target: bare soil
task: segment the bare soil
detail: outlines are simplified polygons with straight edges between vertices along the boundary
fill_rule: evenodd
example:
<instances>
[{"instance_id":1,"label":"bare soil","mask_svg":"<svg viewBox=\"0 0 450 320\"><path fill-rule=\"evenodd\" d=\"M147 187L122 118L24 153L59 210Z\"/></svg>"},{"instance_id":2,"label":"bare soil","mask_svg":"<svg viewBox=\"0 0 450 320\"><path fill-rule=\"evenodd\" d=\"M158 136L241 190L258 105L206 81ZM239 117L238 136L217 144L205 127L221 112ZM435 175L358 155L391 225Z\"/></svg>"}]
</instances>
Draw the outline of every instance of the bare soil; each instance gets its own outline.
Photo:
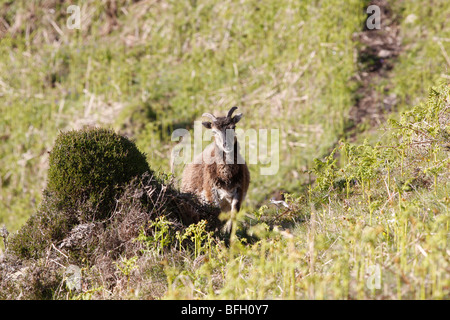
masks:
<instances>
[{"instance_id":1,"label":"bare soil","mask_svg":"<svg viewBox=\"0 0 450 320\"><path fill-rule=\"evenodd\" d=\"M361 45L358 55L359 72L355 76L360 85L355 94L355 103L351 108L349 114L349 118L353 125L349 128L351 132L350 136L353 140L357 132L352 132L361 124L365 122L370 124L371 127L377 127L383 122L385 115L395 110L397 99L396 95L390 92L391 87L387 86L380 93L380 84L389 77L389 74L395 64L396 58L400 53L402 49L401 44L402 40L400 34L398 22L398 17L393 14L387 0L371 1L369 5L377 5L380 9L381 13L380 20L380 29L368 29L365 22L363 31L354 35L354 40L359 41Z\"/></svg>"}]
</instances>

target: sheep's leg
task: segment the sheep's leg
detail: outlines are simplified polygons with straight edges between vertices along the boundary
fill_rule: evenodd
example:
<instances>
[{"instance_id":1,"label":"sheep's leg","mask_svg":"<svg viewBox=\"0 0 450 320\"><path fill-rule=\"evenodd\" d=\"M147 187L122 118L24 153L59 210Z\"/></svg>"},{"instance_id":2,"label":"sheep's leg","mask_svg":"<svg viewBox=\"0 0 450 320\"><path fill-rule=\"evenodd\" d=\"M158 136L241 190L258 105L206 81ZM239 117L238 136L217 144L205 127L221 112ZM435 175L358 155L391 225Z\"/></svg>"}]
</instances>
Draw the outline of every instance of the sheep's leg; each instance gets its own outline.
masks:
<instances>
[{"instance_id":1,"label":"sheep's leg","mask_svg":"<svg viewBox=\"0 0 450 320\"><path fill-rule=\"evenodd\" d=\"M227 222L224 228L224 230L228 233L230 233L232 226L233 221L236 219L236 216L240 209L241 204L242 200L242 192L238 188L233 194L231 201L230 219Z\"/></svg>"},{"instance_id":2,"label":"sheep's leg","mask_svg":"<svg viewBox=\"0 0 450 320\"><path fill-rule=\"evenodd\" d=\"M237 188L233 194L231 205L231 211L237 212L236 213L240 211L241 205L244 197L243 190L242 192L241 188Z\"/></svg>"},{"instance_id":3,"label":"sheep's leg","mask_svg":"<svg viewBox=\"0 0 450 320\"><path fill-rule=\"evenodd\" d=\"M236 213L239 212L241 203L240 204L240 199L236 197L232 199L231 208L231 212L234 213L232 212Z\"/></svg>"}]
</instances>

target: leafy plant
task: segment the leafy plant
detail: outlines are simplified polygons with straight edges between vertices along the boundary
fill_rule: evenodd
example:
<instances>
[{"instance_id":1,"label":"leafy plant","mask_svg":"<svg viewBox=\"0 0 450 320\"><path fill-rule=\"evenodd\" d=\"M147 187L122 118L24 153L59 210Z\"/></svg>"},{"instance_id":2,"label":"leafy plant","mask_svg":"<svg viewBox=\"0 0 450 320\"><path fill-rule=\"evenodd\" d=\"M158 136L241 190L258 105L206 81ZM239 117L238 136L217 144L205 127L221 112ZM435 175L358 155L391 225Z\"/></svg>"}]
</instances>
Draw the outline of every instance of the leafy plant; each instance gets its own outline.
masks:
<instances>
[{"instance_id":1,"label":"leafy plant","mask_svg":"<svg viewBox=\"0 0 450 320\"><path fill-rule=\"evenodd\" d=\"M138 258L137 256L134 256L128 259L123 257L122 257L120 261L121 262L115 262L117 267L122 273L126 278L128 284L132 271L137 268L136 262Z\"/></svg>"},{"instance_id":2,"label":"leafy plant","mask_svg":"<svg viewBox=\"0 0 450 320\"><path fill-rule=\"evenodd\" d=\"M145 246L147 251L152 251L158 254L162 254L167 247L171 244L173 240L173 236L170 228L172 224L165 216L161 216L156 218L155 220L151 222L148 228L152 234L147 237L145 229L141 229L139 236L134 240L142 242Z\"/></svg>"},{"instance_id":3,"label":"leafy plant","mask_svg":"<svg viewBox=\"0 0 450 320\"><path fill-rule=\"evenodd\" d=\"M194 256L197 257L211 245L212 232L207 232L205 228L206 228L207 220L202 220L195 224L191 224L185 231L183 235L180 239L182 240L188 238L194 243ZM204 239L208 239L207 246L203 246Z\"/></svg>"},{"instance_id":4,"label":"leafy plant","mask_svg":"<svg viewBox=\"0 0 450 320\"><path fill-rule=\"evenodd\" d=\"M97 219L107 218L115 202L115 198L119 193L122 187L133 178L150 171L145 155L140 152L132 141L110 130L98 128L75 131L62 132L56 140L49 157L49 164L48 179L46 191L53 197L58 200L58 207L73 207L83 201L89 201L95 207L99 208ZM85 221L90 221L94 217L84 217Z\"/></svg>"}]
</instances>

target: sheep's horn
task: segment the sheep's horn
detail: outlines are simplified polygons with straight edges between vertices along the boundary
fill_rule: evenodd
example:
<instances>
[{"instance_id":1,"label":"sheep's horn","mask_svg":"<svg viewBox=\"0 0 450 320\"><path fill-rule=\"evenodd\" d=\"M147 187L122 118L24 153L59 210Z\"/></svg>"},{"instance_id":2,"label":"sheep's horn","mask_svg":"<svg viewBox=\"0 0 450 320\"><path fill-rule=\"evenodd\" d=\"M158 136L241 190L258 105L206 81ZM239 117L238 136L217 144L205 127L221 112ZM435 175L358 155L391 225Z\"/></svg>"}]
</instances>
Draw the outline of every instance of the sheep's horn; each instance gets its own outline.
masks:
<instances>
[{"instance_id":1,"label":"sheep's horn","mask_svg":"<svg viewBox=\"0 0 450 320\"><path fill-rule=\"evenodd\" d=\"M209 117L211 120L216 121L217 119L215 116L209 113L205 113L201 116L204 117Z\"/></svg>"},{"instance_id":2,"label":"sheep's horn","mask_svg":"<svg viewBox=\"0 0 450 320\"><path fill-rule=\"evenodd\" d=\"M229 111L227 115L228 118L231 118L232 115L235 110L238 109L235 105L234 107L232 107Z\"/></svg>"}]
</instances>

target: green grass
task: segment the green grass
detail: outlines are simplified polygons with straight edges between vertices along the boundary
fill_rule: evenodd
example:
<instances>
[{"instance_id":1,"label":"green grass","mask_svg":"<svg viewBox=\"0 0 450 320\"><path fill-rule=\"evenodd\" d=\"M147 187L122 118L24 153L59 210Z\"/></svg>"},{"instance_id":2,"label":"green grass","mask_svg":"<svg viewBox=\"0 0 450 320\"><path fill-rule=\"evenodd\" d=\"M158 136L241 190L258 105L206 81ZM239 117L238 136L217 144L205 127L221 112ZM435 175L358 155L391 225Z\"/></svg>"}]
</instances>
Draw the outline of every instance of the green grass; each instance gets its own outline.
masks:
<instances>
[{"instance_id":1,"label":"green grass","mask_svg":"<svg viewBox=\"0 0 450 320\"><path fill-rule=\"evenodd\" d=\"M398 96L401 109L406 109L413 105L418 104L423 97L426 96L428 88L434 85L439 81L445 80L448 82L450 71L450 60L447 60L450 49L450 27L444 22L450 16L450 9L445 1L438 1L429 6L424 4L424 1L403 1L393 6L401 14L400 29L403 45L403 50L393 71L391 81L393 92Z\"/></svg>"},{"instance_id":2,"label":"green grass","mask_svg":"<svg viewBox=\"0 0 450 320\"><path fill-rule=\"evenodd\" d=\"M286 1L271 3L247 2L243 3L207 1L193 5L189 2L170 2L159 6L146 2L131 4L126 1L119 2L127 10L117 12L118 29L102 37L100 25L108 23L103 5L94 1L87 1L87 9L93 16L82 21L82 31L68 30L65 26L64 6L58 6L53 15L24 1L12 5L8 15L35 12L37 17L50 16L65 34L61 37L46 19L36 19L29 23L35 30L27 39L25 24L22 32L12 37L8 34L1 41L2 71L2 114L1 131L5 133L2 145L2 184L1 219L12 229L16 229L35 210L31 202L40 202L40 191L44 187L47 164L46 153L51 147L58 130L96 123L111 126L133 136L140 149L148 154L150 165L157 170L169 172L170 134L174 128L183 127L191 128L203 111L223 113L236 104L245 115L244 128L281 129L282 164L279 174L272 178L259 177L258 165L251 168L254 183L248 197L249 206L258 204L279 188L298 188L300 179L289 179L289 186L285 186L286 176L297 176L299 171L307 167L313 157L321 155L335 142L344 128L345 114L351 104L353 84L348 81L354 72L352 33L360 29L362 21L362 3L354 1L336 7L332 1L323 1L320 6L309 3ZM46 37L60 37L59 41L46 41ZM176 168L178 175L183 168Z\"/></svg>"},{"instance_id":3,"label":"green grass","mask_svg":"<svg viewBox=\"0 0 450 320\"><path fill-rule=\"evenodd\" d=\"M423 299L448 299L449 284L448 267L448 178L445 174L445 148L436 146L425 150L401 143L397 134L413 143L417 139L405 125L419 125L430 134L436 134L435 100L422 108L424 118L412 120L393 114L399 123L396 129L361 132L361 144L351 147L338 140L346 134L348 113L355 100L358 44L352 34L362 31L367 1L209 1L82 1L82 30L67 30L67 3L51 0L29 1L21 0L9 4L0 0L0 15L11 28L6 34L0 25L0 224L15 232L33 214L41 201L47 178L48 154L59 131L76 129L93 124L112 128L133 138L154 171L170 172L171 132L177 128L191 129L203 112L222 114L235 104L245 116L239 124L244 129L280 129L280 171L274 176L259 175L260 164L250 166L252 180L243 211L235 225L238 236L249 227L261 240L251 244L233 237L230 248L215 240L205 240L194 249L181 246L174 237L172 249L144 252L135 261L128 257L117 265L117 271L126 270L126 280L113 293L102 287L101 276L87 267L82 270L90 286L85 291L66 295L55 293L54 298L208 298ZM387 78L378 83L380 96L386 86L398 99L397 110L407 111L427 97L429 88L450 76L446 55L450 55L449 7L446 0L429 2L416 0L393 3L391 10L399 17L403 48ZM292 193L291 211L287 213L267 202L279 189ZM368 289L370 266L381 267L381 289ZM337 146L335 157L324 158ZM174 177L179 177L183 168L177 166ZM265 224L285 226L268 230ZM440 87L441 97L449 93Z\"/></svg>"},{"instance_id":4,"label":"green grass","mask_svg":"<svg viewBox=\"0 0 450 320\"><path fill-rule=\"evenodd\" d=\"M307 194L287 195L288 209L273 210L266 207L257 211L242 213L235 223L229 248L221 242L199 241L194 250L180 246L179 250L165 251L163 263L164 276L153 274L144 276L149 282L164 278L166 285L164 298L181 299L449 299L450 284L448 250L450 216L449 211L449 158L447 149L448 117L450 90L446 84L430 91L429 100L402 114L400 122L394 120L383 141L377 144L350 145L342 142L334 151L342 155L342 164L331 155L324 161L317 161L313 171L317 177L315 187ZM130 279L133 289L127 288L125 292L141 292L143 271L137 273ZM247 235L258 235L258 241L251 242L240 234L242 224L247 226ZM167 247L167 230L156 233L155 238L164 238ZM142 293L129 298L142 298L150 293ZM158 245L149 251L158 252ZM200 232L206 240L209 234ZM340 183L347 179L350 184ZM149 270L147 265L140 270ZM286 229L279 225L290 225Z\"/></svg>"}]
</instances>

